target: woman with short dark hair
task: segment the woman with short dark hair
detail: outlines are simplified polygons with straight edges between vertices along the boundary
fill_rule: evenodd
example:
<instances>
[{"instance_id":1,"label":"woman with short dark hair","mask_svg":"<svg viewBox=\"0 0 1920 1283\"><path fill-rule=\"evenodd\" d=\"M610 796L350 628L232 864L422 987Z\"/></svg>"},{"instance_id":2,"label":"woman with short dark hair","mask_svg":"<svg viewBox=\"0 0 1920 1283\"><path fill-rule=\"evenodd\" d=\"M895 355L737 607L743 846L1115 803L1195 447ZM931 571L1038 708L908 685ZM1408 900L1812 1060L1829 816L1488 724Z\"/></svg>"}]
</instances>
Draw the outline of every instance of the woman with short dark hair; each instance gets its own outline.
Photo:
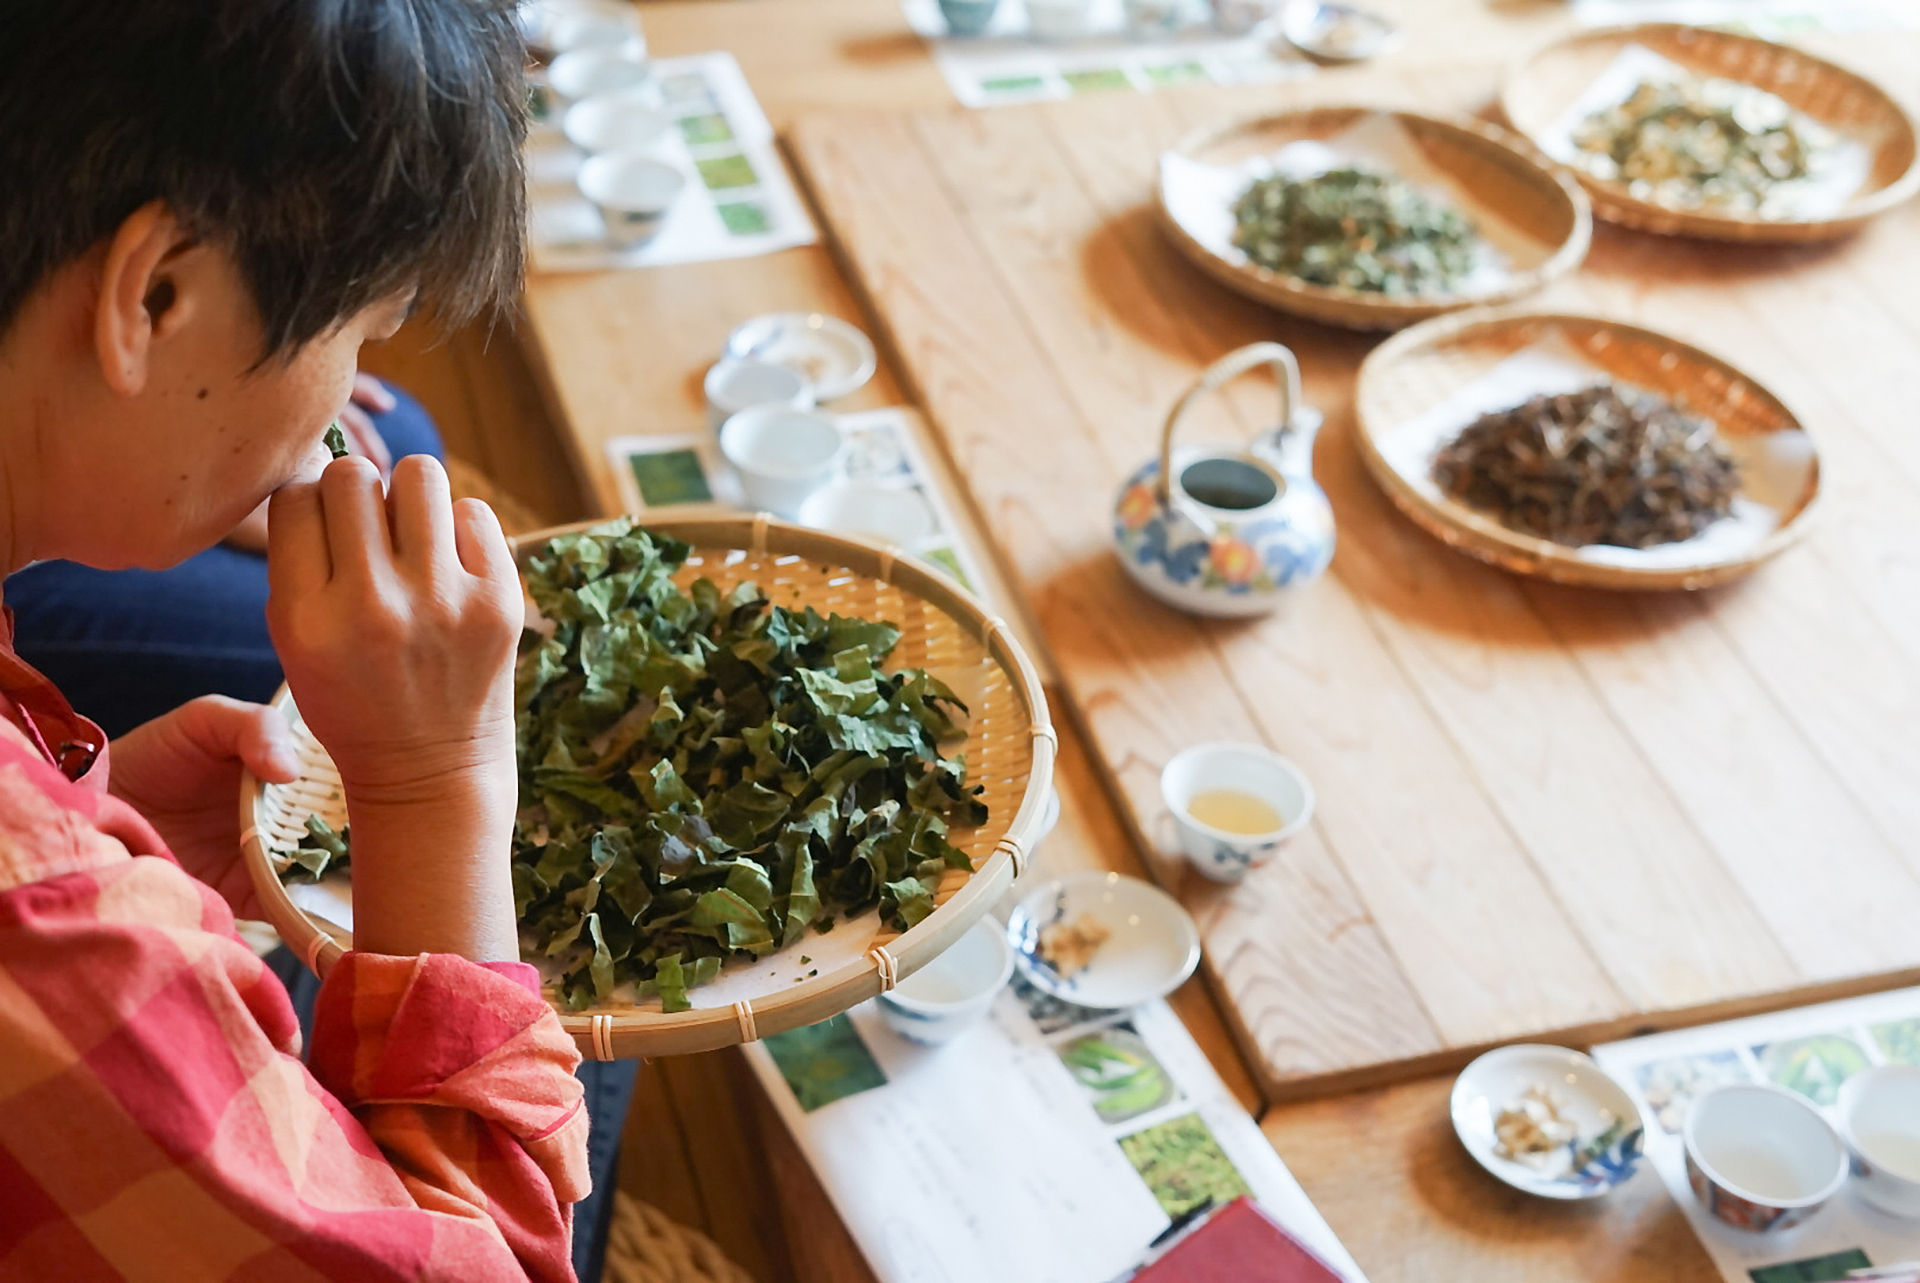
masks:
<instances>
[{"instance_id":1,"label":"woman with short dark hair","mask_svg":"<svg viewBox=\"0 0 1920 1283\"><path fill-rule=\"evenodd\" d=\"M217 542L271 495L269 627L306 721L339 765L355 841L355 945L321 986L307 1068L287 992L233 934L234 915L257 916L234 832L239 769L285 782L297 769L284 723L265 707L216 697L195 701L108 743L0 638L0 1278L569 1279L570 1205L587 1193L586 1130L574 1050L518 953L507 852L515 802L511 665L522 612L516 575L498 523L483 504L451 501L444 472L425 455L400 461L386 486L367 459L326 460L319 435L348 399L360 344L389 335L415 306L456 323L508 301L522 271L524 58L504 0L0 0L0 525L0 575L52 557L106 569L169 567Z\"/></svg>"}]
</instances>

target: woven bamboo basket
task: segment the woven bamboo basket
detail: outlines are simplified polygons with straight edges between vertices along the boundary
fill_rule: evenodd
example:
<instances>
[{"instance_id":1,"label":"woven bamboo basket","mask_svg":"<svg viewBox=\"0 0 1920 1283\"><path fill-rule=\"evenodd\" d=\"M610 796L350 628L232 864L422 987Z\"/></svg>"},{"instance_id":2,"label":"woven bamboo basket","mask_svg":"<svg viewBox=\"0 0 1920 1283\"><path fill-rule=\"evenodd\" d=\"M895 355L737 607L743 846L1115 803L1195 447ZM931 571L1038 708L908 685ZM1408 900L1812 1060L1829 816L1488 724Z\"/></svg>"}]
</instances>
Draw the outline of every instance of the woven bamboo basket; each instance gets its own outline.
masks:
<instances>
[{"instance_id":1,"label":"woven bamboo basket","mask_svg":"<svg viewBox=\"0 0 1920 1283\"><path fill-rule=\"evenodd\" d=\"M1394 117L1434 167L1500 216L1525 241L1525 251L1501 289L1401 299L1370 292L1312 284L1253 264L1224 257L1196 238L1173 214L1163 177L1157 189L1162 224L1177 247L1200 268L1229 287L1260 302L1325 323L1361 330L1391 330L1464 307L1507 303L1535 292L1582 261L1591 238L1591 215L1585 194L1564 171L1522 138L1485 122L1360 106L1319 106L1201 128L1178 143L1173 152L1197 162L1226 166L1271 153L1299 140L1329 140L1374 114Z\"/></svg>"},{"instance_id":2,"label":"woven bamboo basket","mask_svg":"<svg viewBox=\"0 0 1920 1283\"><path fill-rule=\"evenodd\" d=\"M935 894L936 911L903 935L885 931L871 914L743 967L730 963L716 980L689 993L695 1009L665 1014L656 1001L560 1012L562 1023L590 1059L698 1053L825 1020L885 990L939 954L985 914L1023 869L1043 821L1057 745L1038 672L1002 622L938 570L866 541L792 525L761 515L642 522L645 528L692 543L695 552L676 577L684 586L705 575L725 590L751 579L777 604L888 620L903 629L894 662L930 670L947 682L970 707L967 739L950 750L966 753L969 781L983 786L990 819L976 830L955 830L951 840L971 857L974 871L949 870ZM268 851L295 846L311 813L338 827L347 818L338 776L284 689L276 700L292 721L304 768L300 780L282 787L244 778L240 802L244 858L270 921L290 947L322 976L351 944L350 934L332 921L300 910L275 875ZM512 542L522 560L550 538L595 524L583 523L521 536ZM811 976L798 958L818 954Z\"/></svg>"},{"instance_id":3,"label":"woven bamboo basket","mask_svg":"<svg viewBox=\"0 0 1920 1283\"><path fill-rule=\"evenodd\" d=\"M1778 526L1738 558L1659 567L1625 566L1583 558L1566 546L1520 533L1466 506L1424 493L1381 452L1380 440L1389 430L1435 405L1523 349L1556 336L1612 378L1656 392L1685 409L1712 419L1727 440L1805 429L1779 399L1725 361L1671 337L1622 322L1590 316L1493 311L1440 318L1395 336L1375 349L1361 365L1357 389L1358 447L1368 470L1396 506L1422 528L1459 551L1512 572L1580 586L1628 590L1695 590L1742 577L1804 537L1821 488L1817 454L1810 457L1803 486L1780 506Z\"/></svg>"},{"instance_id":4,"label":"woven bamboo basket","mask_svg":"<svg viewBox=\"0 0 1920 1283\"><path fill-rule=\"evenodd\" d=\"M1601 180L1576 169L1577 178L1590 194L1597 217L1652 232L1747 242L1790 242L1828 239L1851 231L1920 191L1914 119L1891 95L1870 80L1797 48L1730 32L1663 22L1587 30L1558 38L1516 58L1505 75L1500 104L1508 123L1537 144L1626 46L1639 44L1699 75L1731 79L1772 92L1805 115L1865 147L1871 158L1867 181L1842 207L1826 217L1770 220L1751 215L1671 208L1632 196L1623 182Z\"/></svg>"}]
</instances>

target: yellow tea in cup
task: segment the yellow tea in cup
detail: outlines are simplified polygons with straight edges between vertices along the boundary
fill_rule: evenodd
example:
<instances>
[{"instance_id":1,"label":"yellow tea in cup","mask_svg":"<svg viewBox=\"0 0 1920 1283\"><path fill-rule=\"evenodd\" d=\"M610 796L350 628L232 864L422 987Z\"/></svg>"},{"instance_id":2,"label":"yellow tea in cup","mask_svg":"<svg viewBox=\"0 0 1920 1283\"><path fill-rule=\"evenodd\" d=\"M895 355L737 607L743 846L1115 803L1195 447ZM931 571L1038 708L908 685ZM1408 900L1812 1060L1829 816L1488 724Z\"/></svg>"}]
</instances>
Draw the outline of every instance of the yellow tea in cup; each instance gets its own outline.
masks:
<instances>
[{"instance_id":1,"label":"yellow tea in cup","mask_svg":"<svg viewBox=\"0 0 1920 1283\"><path fill-rule=\"evenodd\" d=\"M1284 828L1286 821L1279 811L1258 796L1236 789L1214 789L1195 793L1188 802L1186 811L1194 821L1222 832L1250 836L1276 832Z\"/></svg>"}]
</instances>

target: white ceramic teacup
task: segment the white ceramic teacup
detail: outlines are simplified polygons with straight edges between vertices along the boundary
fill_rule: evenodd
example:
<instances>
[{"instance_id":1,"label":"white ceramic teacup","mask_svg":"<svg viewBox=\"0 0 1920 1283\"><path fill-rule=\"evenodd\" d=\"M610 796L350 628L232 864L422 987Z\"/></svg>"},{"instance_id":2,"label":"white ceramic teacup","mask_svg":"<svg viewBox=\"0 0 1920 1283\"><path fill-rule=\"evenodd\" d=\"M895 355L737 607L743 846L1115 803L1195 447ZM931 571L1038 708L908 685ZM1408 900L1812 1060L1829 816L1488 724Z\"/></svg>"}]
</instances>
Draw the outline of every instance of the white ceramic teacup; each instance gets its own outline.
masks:
<instances>
[{"instance_id":1,"label":"white ceramic teacup","mask_svg":"<svg viewBox=\"0 0 1920 1283\"><path fill-rule=\"evenodd\" d=\"M1287 759L1258 744L1212 743L1188 748L1168 762L1161 776L1162 797L1175 819L1183 852L1200 872L1213 880L1230 883L1243 879L1249 870L1270 861L1282 845L1309 823L1314 807L1314 792L1305 775ZM1281 818L1281 826L1259 833L1234 832L1205 822L1190 813L1196 798L1215 790L1246 794L1264 803Z\"/></svg>"},{"instance_id":2,"label":"white ceramic teacup","mask_svg":"<svg viewBox=\"0 0 1920 1283\"><path fill-rule=\"evenodd\" d=\"M647 83L650 74L646 59L620 47L590 46L558 55L548 67L548 83L555 95L567 102L576 102L596 96L636 90Z\"/></svg>"},{"instance_id":3,"label":"white ceramic teacup","mask_svg":"<svg viewBox=\"0 0 1920 1283\"><path fill-rule=\"evenodd\" d=\"M871 537L910 551L934 531L935 518L926 498L914 489L887 486L869 481L833 481L809 497L799 510L800 523L816 528Z\"/></svg>"},{"instance_id":4,"label":"white ceramic teacup","mask_svg":"<svg viewBox=\"0 0 1920 1283\"><path fill-rule=\"evenodd\" d=\"M687 178L676 167L647 155L619 152L591 156L582 164L577 181L580 191L597 206L605 225L607 240L617 248L635 248L648 242L660 232L673 205L687 185Z\"/></svg>"},{"instance_id":5,"label":"white ceramic teacup","mask_svg":"<svg viewBox=\"0 0 1920 1283\"><path fill-rule=\"evenodd\" d=\"M710 425L717 429L736 413L756 406L771 405L804 411L813 409L815 402L812 387L802 375L790 367L776 363L749 359L724 358L710 367L703 382Z\"/></svg>"},{"instance_id":6,"label":"white ceramic teacup","mask_svg":"<svg viewBox=\"0 0 1920 1283\"><path fill-rule=\"evenodd\" d=\"M975 924L944 952L878 998L878 1008L887 1025L900 1036L926 1045L944 1044L984 1018L1015 967L1012 952L998 922L990 918Z\"/></svg>"},{"instance_id":7,"label":"white ceramic teacup","mask_svg":"<svg viewBox=\"0 0 1920 1283\"><path fill-rule=\"evenodd\" d=\"M1845 1183L1849 1168L1847 1152L1834 1128L1813 1105L1797 1094L1769 1084L1736 1083L1720 1086L1694 1100L1683 1127L1686 1168L1691 1189L1708 1213L1734 1228L1757 1232L1778 1232L1801 1224L1824 1206Z\"/></svg>"},{"instance_id":8,"label":"white ceramic teacup","mask_svg":"<svg viewBox=\"0 0 1920 1283\"><path fill-rule=\"evenodd\" d=\"M562 131L571 143L589 153L612 152L643 152L656 148L667 136L672 124L669 118L649 104L642 92L629 90L584 98L568 108L562 119Z\"/></svg>"},{"instance_id":9,"label":"white ceramic teacup","mask_svg":"<svg viewBox=\"0 0 1920 1283\"><path fill-rule=\"evenodd\" d=\"M1837 1103L1841 1133L1851 1154L1852 1170L1860 1195L1870 1203L1893 1216L1920 1217L1920 1066L1888 1065L1866 1069L1849 1077L1841 1088Z\"/></svg>"},{"instance_id":10,"label":"white ceramic teacup","mask_svg":"<svg viewBox=\"0 0 1920 1283\"><path fill-rule=\"evenodd\" d=\"M546 0L539 28L539 44L556 54L587 48L620 48L644 54L644 42L638 16L631 5L603 0Z\"/></svg>"},{"instance_id":11,"label":"white ceramic teacup","mask_svg":"<svg viewBox=\"0 0 1920 1283\"><path fill-rule=\"evenodd\" d=\"M780 406L759 406L737 412L723 424L720 433L721 451L738 474L746 498L752 506L791 519L809 496L832 478L847 448L835 417L815 411L799 411Z\"/></svg>"}]
</instances>

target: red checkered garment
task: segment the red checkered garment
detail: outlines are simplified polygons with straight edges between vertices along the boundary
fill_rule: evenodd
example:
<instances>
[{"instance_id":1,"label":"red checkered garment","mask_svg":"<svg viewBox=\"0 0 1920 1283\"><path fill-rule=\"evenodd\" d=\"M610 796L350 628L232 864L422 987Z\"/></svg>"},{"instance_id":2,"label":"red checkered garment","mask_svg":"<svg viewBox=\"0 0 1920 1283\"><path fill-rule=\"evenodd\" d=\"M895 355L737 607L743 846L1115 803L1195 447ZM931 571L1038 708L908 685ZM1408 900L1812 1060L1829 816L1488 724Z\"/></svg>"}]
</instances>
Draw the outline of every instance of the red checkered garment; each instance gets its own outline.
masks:
<instances>
[{"instance_id":1,"label":"red checkered garment","mask_svg":"<svg viewBox=\"0 0 1920 1283\"><path fill-rule=\"evenodd\" d=\"M520 1280L569 1280L570 1204L587 1194L587 1120L574 1070L579 1058L524 963L476 964L451 955L344 955L321 987L309 1066L300 1063L300 1031L285 988L237 937L228 904L181 869L144 819L105 791L105 754L74 782L47 758L90 727L5 645L0 631L0 1280Z\"/></svg>"}]
</instances>

